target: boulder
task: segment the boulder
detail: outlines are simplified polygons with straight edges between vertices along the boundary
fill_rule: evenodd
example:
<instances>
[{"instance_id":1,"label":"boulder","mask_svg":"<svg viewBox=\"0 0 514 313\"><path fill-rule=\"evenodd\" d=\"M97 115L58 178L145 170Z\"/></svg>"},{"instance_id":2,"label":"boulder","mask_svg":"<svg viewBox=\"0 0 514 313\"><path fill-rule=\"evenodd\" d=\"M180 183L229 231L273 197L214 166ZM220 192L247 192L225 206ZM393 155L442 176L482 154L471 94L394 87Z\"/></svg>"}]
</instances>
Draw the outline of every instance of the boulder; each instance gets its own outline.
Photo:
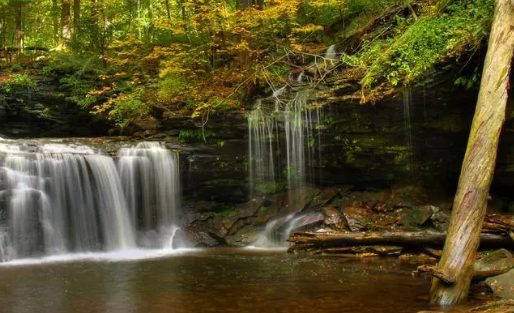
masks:
<instances>
[{"instance_id":1,"label":"boulder","mask_svg":"<svg viewBox=\"0 0 514 313\"><path fill-rule=\"evenodd\" d=\"M232 246L243 247L249 245L253 243L258 239L261 229L253 225L246 225L233 235L229 235L225 237L225 241L227 245Z\"/></svg>"},{"instance_id":2,"label":"boulder","mask_svg":"<svg viewBox=\"0 0 514 313\"><path fill-rule=\"evenodd\" d=\"M439 231L445 232L449 229L450 216L449 212L446 212L442 210L439 210L432 215L430 219L435 228Z\"/></svg>"},{"instance_id":3,"label":"boulder","mask_svg":"<svg viewBox=\"0 0 514 313\"><path fill-rule=\"evenodd\" d=\"M346 220L348 226L350 230L354 232L363 230L367 229L369 223L371 219L370 214L372 213L365 208L357 206L350 206L345 209L343 215Z\"/></svg>"},{"instance_id":4,"label":"boulder","mask_svg":"<svg viewBox=\"0 0 514 313\"><path fill-rule=\"evenodd\" d=\"M491 254L484 257L480 259L475 262L473 267L475 272L480 271L499 271L508 270L514 268L514 258L510 252L505 249L500 249Z\"/></svg>"},{"instance_id":5,"label":"boulder","mask_svg":"<svg viewBox=\"0 0 514 313\"><path fill-rule=\"evenodd\" d=\"M425 225L429 221L433 214L439 211L437 207L429 205L423 206L412 208L414 209L409 210L402 215L400 219L400 223L407 229L416 229L421 227Z\"/></svg>"},{"instance_id":6,"label":"boulder","mask_svg":"<svg viewBox=\"0 0 514 313\"><path fill-rule=\"evenodd\" d=\"M180 237L176 240L181 242L183 247L212 247L217 246L221 244L218 240L214 238L207 232L201 229L193 227L191 228L185 229L183 233L181 232L177 234Z\"/></svg>"},{"instance_id":7,"label":"boulder","mask_svg":"<svg viewBox=\"0 0 514 313\"><path fill-rule=\"evenodd\" d=\"M336 208L332 207L324 207L322 211L323 211L323 221L325 225L339 225L342 221L342 216L340 212Z\"/></svg>"},{"instance_id":8,"label":"boulder","mask_svg":"<svg viewBox=\"0 0 514 313\"><path fill-rule=\"evenodd\" d=\"M292 233L295 231L301 231L314 228L320 226L322 221L324 220L324 215L320 212L313 212L292 219L289 223L285 225L288 233Z\"/></svg>"},{"instance_id":9,"label":"boulder","mask_svg":"<svg viewBox=\"0 0 514 313\"><path fill-rule=\"evenodd\" d=\"M501 298L508 299L514 299L514 270L510 270L510 271L504 274L486 279L486 283L492 290L494 295Z\"/></svg>"}]
</instances>

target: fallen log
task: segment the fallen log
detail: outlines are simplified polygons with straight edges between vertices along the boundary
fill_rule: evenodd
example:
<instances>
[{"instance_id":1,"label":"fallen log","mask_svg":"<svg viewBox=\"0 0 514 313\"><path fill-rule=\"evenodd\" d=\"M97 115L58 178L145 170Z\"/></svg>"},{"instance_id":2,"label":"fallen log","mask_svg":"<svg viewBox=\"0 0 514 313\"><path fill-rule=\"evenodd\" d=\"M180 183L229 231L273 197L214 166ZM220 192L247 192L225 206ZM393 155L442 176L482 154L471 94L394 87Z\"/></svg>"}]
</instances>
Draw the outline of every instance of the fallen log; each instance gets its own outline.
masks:
<instances>
[{"instance_id":1,"label":"fallen log","mask_svg":"<svg viewBox=\"0 0 514 313\"><path fill-rule=\"evenodd\" d=\"M510 216L506 216L498 214L488 214L485 218L482 228L482 232L498 233L507 234L514 231L514 219Z\"/></svg>"},{"instance_id":2,"label":"fallen log","mask_svg":"<svg viewBox=\"0 0 514 313\"><path fill-rule=\"evenodd\" d=\"M446 233L429 231L415 232L383 231L385 232L325 232L321 233L311 232L302 232L294 233L287 241L297 244L307 244L323 246L337 246L374 245L429 246L443 246L446 238ZM481 245L486 246L513 246L513 240L509 237L496 234L481 233Z\"/></svg>"},{"instance_id":3,"label":"fallen log","mask_svg":"<svg viewBox=\"0 0 514 313\"><path fill-rule=\"evenodd\" d=\"M403 248L399 246L344 246L322 247L316 245L308 244L298 244L300 245L295 245L289 248L287 252L294 253L301 251L308 254L315 255L330 255L339 256L371 254L377 256L397 256L401 253Z\"/></svg>"}]
</instances>

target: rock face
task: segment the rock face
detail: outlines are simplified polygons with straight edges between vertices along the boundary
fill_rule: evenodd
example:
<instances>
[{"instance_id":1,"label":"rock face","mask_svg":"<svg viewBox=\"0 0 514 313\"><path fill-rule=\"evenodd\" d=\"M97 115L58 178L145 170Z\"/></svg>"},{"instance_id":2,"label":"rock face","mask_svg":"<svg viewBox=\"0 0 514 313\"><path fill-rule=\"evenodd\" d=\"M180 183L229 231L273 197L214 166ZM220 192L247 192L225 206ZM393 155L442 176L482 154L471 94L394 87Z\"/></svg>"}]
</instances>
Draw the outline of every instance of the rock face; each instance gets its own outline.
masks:
<instances>
[{"instance_id":1,"label":"rock face","mask_svg":"<svg viewBox=\"0 0 514 313\"><path fill-rule=\"evenodd\" d=\"M253 199L248 202L229 207L218 206L220 204L205 202L185 202L183 208L185 212L181 222L183 231L192 238L190 242L192 246L214 246L218 245L241 246L246 246L256 242L266 229L281 236L294 231L309 230L322 226L324 215L319 204L321 200L317 198L322 194L334 193L326 198L333 200L338 190L328 189L320 193L320 189L312 188L305 188L300 202L301 206L293 209L287 204L288 195L286 191L258 199ZM326 199L321 202L326 204Z\"/></svg>"},{"instance_id":2,"label":"rock face","mask_svg":"<svg viewBox=\"0 0 514 313\"><path fill-rule=\"evenodd\" d=\"M508 273L486 279L486 283L492 290L495 296L506 299L514 299L514 270L508 271Z\"/></svg>"},{"instance_id":3,"label":"rock face","mask_svg":"<svg viewBox=\"0 0 514 313\"><path fill-rule=\"evenodd\" d=\"M73 137L106 135L110 127L106 120L100 116L92 116L87 109L81 109L77 105L65 102L67 95L61 90L59 82L48 78L39 78L36 87L14 87L10 93L0 96L0 136L16 138L29 137Z\"/></svg>"}]
</instances>

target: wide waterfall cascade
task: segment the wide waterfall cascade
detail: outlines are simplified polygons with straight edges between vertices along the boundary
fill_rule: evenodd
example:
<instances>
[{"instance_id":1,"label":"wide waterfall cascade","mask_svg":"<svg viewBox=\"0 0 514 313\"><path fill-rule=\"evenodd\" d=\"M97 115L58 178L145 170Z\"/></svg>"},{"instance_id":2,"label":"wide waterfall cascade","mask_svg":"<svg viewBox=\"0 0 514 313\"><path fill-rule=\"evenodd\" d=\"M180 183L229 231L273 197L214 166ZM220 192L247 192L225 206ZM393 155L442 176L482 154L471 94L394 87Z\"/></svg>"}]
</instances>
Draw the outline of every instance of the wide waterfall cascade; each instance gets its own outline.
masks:
<instances>
[{"instance_id":1,"label":"wide waterfall cascade","mask_svg":"<svg viewBox=\"0 0 514 313\"><path fill-rule=\"evenodd\" d=\"M157 143L142 143L134 147L120 150L117 165L113 158L87 147L56 144L46 144L39 146L28 146L9 141L0 144L0 261L63 254L134 249L139 246L169 247L175 230L174 221L179 202L178 157ZM154 233L153 242L148 244L149 233Z\"/></svg>"},{"instance_id":2,"label":"wide waterfall cascade","mask_svg":"<svg viewBox=\"0 0 514 313\"><path fill-rule=\"evenodd\" d=\"M257 101L254 109L248 114L249 144L249 166L251 197L256 197L267 192L277 191L286 186L288 193L288 213L295 213L302 209L297 201L300 197L301 189L315 174L309 171L315 158L320 158L319 145L321 140L320 129L322 117L322 109L317 106L310 105L308 100L309 94L309 89L302 89L293 93L292 100L285 97L278 98L274 95L269 99L261 99ZM273 237L272 233L274 226L272 221L264 232L264 236ZM269 238L269 241L285 243L280 235L276 238ZM276 109L276 99L280 100L280 105ZM262 243L266 240L258 240Z\"/></svg>"}]
</instances>

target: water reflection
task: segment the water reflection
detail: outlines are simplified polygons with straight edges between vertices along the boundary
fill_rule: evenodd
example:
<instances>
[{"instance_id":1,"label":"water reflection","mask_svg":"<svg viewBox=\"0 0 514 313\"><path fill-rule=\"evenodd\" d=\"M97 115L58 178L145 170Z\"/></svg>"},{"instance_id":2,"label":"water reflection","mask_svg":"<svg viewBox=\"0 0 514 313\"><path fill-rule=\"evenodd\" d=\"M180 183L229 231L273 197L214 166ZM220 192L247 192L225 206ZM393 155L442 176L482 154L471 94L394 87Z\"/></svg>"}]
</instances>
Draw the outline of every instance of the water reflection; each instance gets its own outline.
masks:
<instances>
[{"instance_id":1,"label":"water reflection","mask_svg":"<svg viewBox=\"0 0 514 313\"><path fill-rule=\"evenodd\" d=\"M423 302L416 301L416 297L428 294L429 281L411 277L410 272L413 266L399 265L396 260L369 264L355 261L345 262L337 258L305 258L278 252L271 252L240 250L210 250L147 260L115 261L74 261L65 263L35 264L0 267L0 311L7 313L98 313L239 312L354 312L391 313L414 312L428 308Z\"/></svg>"}]
</instances>

